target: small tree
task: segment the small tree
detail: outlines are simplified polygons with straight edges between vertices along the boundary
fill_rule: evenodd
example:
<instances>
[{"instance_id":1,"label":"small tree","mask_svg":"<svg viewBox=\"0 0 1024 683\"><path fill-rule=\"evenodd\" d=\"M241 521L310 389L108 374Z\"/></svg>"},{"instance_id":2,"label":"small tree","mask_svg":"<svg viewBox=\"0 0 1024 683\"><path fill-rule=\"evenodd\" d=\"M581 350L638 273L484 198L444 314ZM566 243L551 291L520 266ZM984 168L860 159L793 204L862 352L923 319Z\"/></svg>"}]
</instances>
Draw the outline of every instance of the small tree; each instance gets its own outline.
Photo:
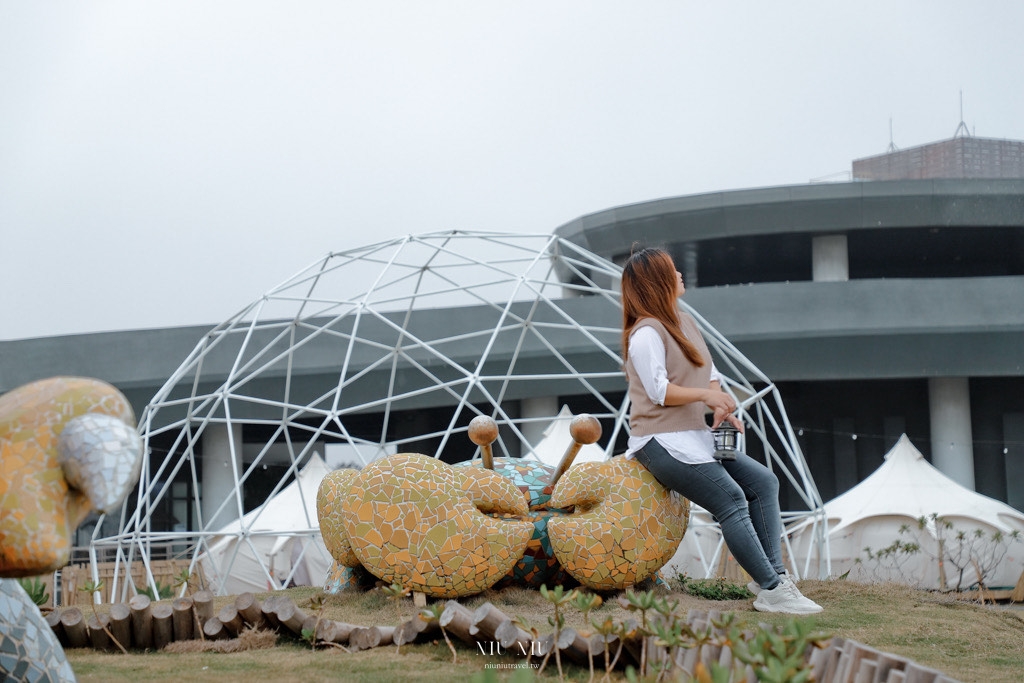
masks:
<instances>
[{"instance_id":1,"label":"small tree","mask_svg":"<svg viewBox=\"0 0 1024 683\"><path fill-rule=\"evenodd\" d=\"M128 654L127 650L123 644L116 638L106 625L99 617L96 611L95 602L92 598L93 594L103 589L103 581L101 580L95 583L89 581L78 590L90 596L89 602L91 606L94 617L112 642L116 644L123 654Z\"/></svg>"},{"instance_id":2,"label":"small tree","mask_svg":"<svg viewBox=\"0 0 1024 683\"><path fill-rule=\"evenodd\" d=\"M422 609L419 614L419 618L429 623L436 622L449 649L452 653L453 657L452 664L457 663L457 652L454 647L441 620L444 609L443 605L439 603L435 603Z\"/></svg>"},{"instance_id":3,"label":"small tree","mask_svg":"<svg viewBox=\"0 0 1024 683\"><path fill-rule=\"evenodd\" d=\"M317 644L317 634L322 618L323 611L326 605L326 600L323 594L319 594L310 597L309 604L310 608L315 611L316 617L312 629L304 628L301 631L301 637L311 643L312 650L316 650Z\"/></svg>"},{"instance_id":4,"label":"small tree","mask_svg":"<svg viewBox=\"0 0 1024 683\"><path fill-rule=\"evenodd\" d=\"M394 602L396 608L396 612L399 622L401 622L402 616L402 611L401 604L402 600L411 594L411 589L407 588L399 582L395 582L388 586L382 586L381 591L388 599ZM396 653L400 651L401 642L396 643Z\"/></svg>"},{"instance_id":5,"label":"small tree","mask_svg":"<svg viewBox=\"0 0 1024 683\"><path fill-rule=\"evenodd\" d=\"M876 550L866 546L863 550L864 558L858 558L855 563L866 567L875 581L897 580L908 585L917 585L923 577L914 575L911 562L922 550L921 546L915 542L906 542L896 539L889 546ZM905 524L901 529L900 534L910 530Z\"/></svg>"},{"instance_id":6,"label":"small tree","mask_svg":"<svg viewBox=\"0 0 1024 683\"><path fill-rule=\"evenodd\" d=\"M946 567L947 563L954 569L956 582L953 590L958 591L964 589L965 573L970 569L974 570L980 587L985 587L989 579L995 572L1009 550L1010 544L1018 542L1021 537L1021 533L1015 530L1006 535L998 530L989 533L979 528L969 531L955 527L951 521L935 513L918 518L918 529L925 529L930 522L934 526L937 548L937 552L933 557L937 560L939 569L940 590L946 590L950 586Z\"/></svg>"},{"instance_id":7,"label":"small tree","mask_svg":"<svg viewBox=\"0 0 1024 683\"><path fill-rule=\"evenodd\" d=\"M603 603L603 600L598 594L581 591L577 591L572 603L583 615L584 625L590 622L589 616L591 611L597 608ZM588 647L588 661L590 673L589 681L593 681L595 673L594 670L593 657L589 655L589 645ZM589 632L582 632L582 636L589 638Z\"/></svg>"},{"instance_id":8,"label":"small tree","mask_svg":"<svg viewBox=\"0 0 1024 683\"><path fill-rule=\"evenodd\" d=\"M625 596L619 598L620 604L629 611L638 611L642 614L640 626L642 641L641 650L640 675L644 677L647 673L648 637L653 634L648 625L648 612L655 608L656 600L653 591L646 591L636 594L631 588L626 591Z\"/></svg>"},{"instance_id":9,"label":"small tree","mask_svg":"<svg viewBox=\"0 0 1024 683\"><path fill-rule=\"evenodd\" d=\"M557 586L552 590L548 590L544 584L540 588L541 595L552 604L554 611L554 616L547 619L554 629L552 649L555 653L556 663L559 674L559 679L562 680L564 676L562 668L560 654L561 636L565 623L565 616L562 610L566 605L572 603L576 598L578 592L575 588L566 594L562 585ZM542 672L550 655L549 651L542 663L538 673Z\"/></svg>"}]
</instances>

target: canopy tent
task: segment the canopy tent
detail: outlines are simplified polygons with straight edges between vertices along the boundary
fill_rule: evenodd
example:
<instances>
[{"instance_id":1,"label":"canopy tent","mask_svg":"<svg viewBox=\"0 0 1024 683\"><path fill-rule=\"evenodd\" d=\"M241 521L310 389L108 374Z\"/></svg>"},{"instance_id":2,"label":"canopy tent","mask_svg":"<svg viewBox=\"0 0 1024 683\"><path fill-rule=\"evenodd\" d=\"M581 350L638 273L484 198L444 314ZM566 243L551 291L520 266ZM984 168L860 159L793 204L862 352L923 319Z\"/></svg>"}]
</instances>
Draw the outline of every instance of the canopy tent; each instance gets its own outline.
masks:
<instances>
[{"instance_id":1,"label":"canopy tent","mask_svg":"<svg viewBox=\"0 0 1024 683\"><path fill-rule=\"evenodd\" d=\"M322 479L330 470L321 456L315 452L293 481L257 508L223 527L207 540L208 550L198 558L205 576L216 594L227 594L275 590L291 585L323 585L332 561L320 534L316 503L317 492Z\"/></svg>"},{"instance_id":2,"label":"canopy tent","mask_svg":"<svg viewBox=\"0 0 1024 683\"><path fill-rule=\"evenodd\" d=\"M554 467L558 465L567 450L573 444L573 439L570 433L570 426L574 416L567 406L564 404L543 433L543 437L533 449L534 456L543 463ZM607 459L606 451L596 443L583 445L574 458L573 464L592 461L601 462Z\"/></svg>"},{"instance_id":3,"label":"canopy tent","mask_svg":"<svg viewBox=\"0 0 1024 683\"><path fill-rule=\"evenodd\" d=\"M849 572L849 579L868 581L892 580L928 588L965 588L978 582L979 568L987 587L1015 585L1024 568L1024 542L1009 536L1014 531L1024 533L1024 513L1001 502L965 488L928 463L905 434L886 455L883 464L861 483L824 505L832 574L836 576ZM814 520L804 520L789 529L790 549L800 567L808 567L818 560L813 542ZM1002 534L1002 541L992 540L995 533ZM935 524L935 514L947 524ZM917 553L906 544L919 544ZM945 586L941 585L940 570L945 576ZM922 527L917 521L923 518L927 521Z\"/></svg>"}]
</instances>

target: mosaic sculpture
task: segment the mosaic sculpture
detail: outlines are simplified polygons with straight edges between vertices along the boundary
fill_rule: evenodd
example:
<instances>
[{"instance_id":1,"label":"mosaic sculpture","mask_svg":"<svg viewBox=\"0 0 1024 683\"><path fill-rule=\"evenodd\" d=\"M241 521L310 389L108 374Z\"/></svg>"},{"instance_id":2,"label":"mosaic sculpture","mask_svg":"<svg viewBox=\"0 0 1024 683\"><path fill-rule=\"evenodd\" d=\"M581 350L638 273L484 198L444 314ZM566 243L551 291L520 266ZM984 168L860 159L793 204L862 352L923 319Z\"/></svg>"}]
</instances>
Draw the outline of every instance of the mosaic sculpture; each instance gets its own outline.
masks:
<instances>
[{"instance_id":1,"label":"mosaic sculpture","mask_svg":"<svg viewBox=\"0 0 1024 683\"><path fill-rule=\"evenodd\" d=\"M575 417L569 431L574 439L556 468L526 460L492 457L491 445L499 431L491 417L474 418L468 436L481 447L481 460L453 466L420 454L398 454L376 461L362 470L338 470L326 476L318 493L317 507L324 542L336 562L324 589L333 593L377 579L434 597L459 597L506 585L533 587L562 584L567 577L596 590L620 589L650 578L672 557L686 531L690 503L662 486L637 462L620 458L600 463L571 464L582 445L600 438L600 424L592 416Z\"/></svg>"},{"instance_id":2,"label":"mosaic sculpture","mask_svg":"<svg viewBox=\"0 0 1024 683\"><path fill-rule=\"evenodd\" d=\"M138 480L141 463L141 443L130 404L114 387L91 378L56 377L25 385L0 396L0 577L36 577L67 565L74 531L92 510L108 512L117 507ZM6 680L74 680L74 675L58 642L37 608L14 579L0 579L0 672Z\"/></svg>"},{"instance_id":3,"label":"mosaic sculpture","mask_svg":"<svg viewBox=\"0 0 1024 683\"><path fill-rule=\"evenodd\" d=\"M511 458L494 458L492 467L494 471L511 481L520 491L527 501L528 511L515 517L532 525L531 535L521 557L508 574L500 579L494 587L518 586L538 589L542 585L552 586L565 583L568 576L555 557L548 534L548 525L551 518L568 514L568 511L551 507L549 503L553 487L551 483L556 468L536 461ZM481 462L463 462L456 466L485 467Z\"/></svg>"},{"instance_id":4,"label":"mosaic sculpture","mask_svg":"<svg viewBox=\"0 0 1024 683\"><path fill-rule=\"evenodd\" d=\"M690 502L662 486L638 461L618 457L602 463L582 463L569 470L552 493L550 504L556 508L573 509L574 514L550 519L548 532L555 555L562 567L581 584L596 590L622 589L651 577L673 557L687 528Z\"/></svg>"}]
</instances>

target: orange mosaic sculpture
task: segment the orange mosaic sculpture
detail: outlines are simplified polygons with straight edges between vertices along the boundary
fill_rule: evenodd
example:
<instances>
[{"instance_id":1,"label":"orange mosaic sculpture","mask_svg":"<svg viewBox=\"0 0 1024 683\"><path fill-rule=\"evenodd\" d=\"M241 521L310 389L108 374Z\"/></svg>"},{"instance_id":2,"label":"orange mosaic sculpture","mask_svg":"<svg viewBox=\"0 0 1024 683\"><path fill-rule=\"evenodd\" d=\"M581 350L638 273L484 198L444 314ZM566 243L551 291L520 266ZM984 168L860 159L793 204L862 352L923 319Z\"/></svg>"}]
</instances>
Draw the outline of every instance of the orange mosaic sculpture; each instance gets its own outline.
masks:
<instances>
[{"instance_id":1,"label":"orange mosaic sculpture","mask_svg":"<svg viewBox=\"0 0 1024 683\"><path fill-rule=\"evenodd\" d=\"M360 560L354 553L344 529L342 514L327 514L331 511L340 510L344 498L348 493L352 483L358 472L353 469L339 469L328 473L322 480L317 493L317 507L320 529L325 546L338 566L351 568L360 567Z\"/></svg>"},{"instance_id":2,"label":"orange mosaic sculpture","mask_svg":"<svg viewBox=\"0 0 1024 683\"><path fill-rule=\"evenodd\" d=\"M117 389L94 379L58 377L27 384L0 396L0 574L7 576L33 576L58 569L68 563L72 533L91 510L110 511L116 507L138 479L141 460L141 446L131 406Z\"/></svg>"},{"instance_id":3,"label":"orange mosaic sculpture","mask_svg":"<svg viewBox=\"0 0 1024 683\"><path fill-rule=\"evenodd\" d=\"M635 460L617 457L602 463L582 463L571 467L559 481L549 502L550 507L572 509L574 514L550 518L548 525L548 535L555 555L564 570L584 586L597 590L623 589L651 577L675 554L689 523L689 501L662 487L648 470Z\"/></svg>"},{"instance_id":4,"label":"orange mosaic sculpture","mask_svg":"<svg viewBox=\"0 0 1024 683\"><path fill-rule=\"evenodd\" d=\"M507 574L522 554L533 528L529 523L493 517L486 513L519 515L527 513L526 502L519 490L503 477L489 470L458 468L421 454L397 454L369 465L351 477L346 491L344 477L333 477L318 495L318 511L325 542L338 563L350 567L353 559L385 583L398 583L409 589L436 597L455 597L482 592ZM341 521L326 521L336 510ZM328 506L340 498L340 509Z\"/></svg>"},{"instance_id":5,"label":"orange mosaic sculpture","mask_svg":"<svg viewBox=\"0 0 1024 683\"><path fill-rule=\"evenodd\" d=\"M365 583L364 569L381 580L436 597L457 597L477 593L498 583L515 583L540 572L521 567L530 544L550 543L561 567L543 568L548 576L560 575L563 569L583 585L600 590L622 589L651 577L673 556L687 528L690 503L662 487L641 464L618 457L603 463L586 463L569 468L582 443L592 443L600 437L600 425L590 416L579 416L571 429L574 440L544 491L523 491L499 472L510 464L492 458L489 444L498 434L491 418L476 418L470 426L470 438L482 448L481 466L456 467L420 454L399 454L376 462L361 471L339 470L324 478L318 493L317 506L324 543L336 561L324 588L331 593ZM531 499L541 493L552 495L545 505ZM547 537L535 538L539 528ZM544 516L547 530L537 521Z\"/></svg>"},{"instance_id":6,"label":"orange mosaic sculpture","mask_svg":"<svg viewBox=\"0 0 1024 683\"><path fill-rule=\"evenodd\" d=\"M525 515L509 516L533 524L532 534L521 558L513 567L512 571L493 586L498 589L511 586L539 589L542 585L553 586L563 584L569 579L555 557L549 541L547 526L553 516L568 514L572 511L554 509L548 505L553 487L551 481L556 468L534 460L498 457L492 459L493 469L512 482L521 491L528 502L529 512ZM481 459L456 464L467 467L485 467Z\"/></svg>"},{"instance_id":7,"label":"orange mosaic sculpture","mask_svg":"<svg viewBox=\"0 0 1024 683\"><path fill-rule=\"evenodd\" d=\"M35 577L67 565L73 532L92 509L108 512L114 509L139 479L142 448L130 403L112 386L94 379L56 377L20 387L0 396L0 577ZM76 680L58 640L34 603L15 580L4 578L0 580L0 680Z\"/></svg>"}]
</instances>

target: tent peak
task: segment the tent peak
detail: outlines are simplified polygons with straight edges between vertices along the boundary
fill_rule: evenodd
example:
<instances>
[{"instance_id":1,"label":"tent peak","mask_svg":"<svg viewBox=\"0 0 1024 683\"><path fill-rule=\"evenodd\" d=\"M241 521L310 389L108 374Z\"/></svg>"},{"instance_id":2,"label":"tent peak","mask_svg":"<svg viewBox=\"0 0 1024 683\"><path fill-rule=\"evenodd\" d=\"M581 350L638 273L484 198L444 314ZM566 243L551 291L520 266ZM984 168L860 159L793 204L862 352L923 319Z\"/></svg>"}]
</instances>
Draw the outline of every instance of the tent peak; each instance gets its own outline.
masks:
<instances>
[{"instance_id":1,"label":"tent peak","mask_svg":"<svg viewBox=\"0 0 1024 683\"><path fill-rule=\"evenodd\" d=\"M571 420L574 416L567 404L563 404L558 413L554 416L549 424L542 433L542 436L548 437L555 433L556 428L557 429L559 420Z\"/></svg>"},{"instance_id":2,"label":"tent peak","mask_svg":"<svg viewBox=\"0 0 1024 683\"><path fill-rule=\"evenodd\" d=\"M902 459L915 460L923 460L924 456L913 444L906 433L903 433L892 448L884 456L884 460L889 460L897 457Z\"/></svg>"}]
</instances>

